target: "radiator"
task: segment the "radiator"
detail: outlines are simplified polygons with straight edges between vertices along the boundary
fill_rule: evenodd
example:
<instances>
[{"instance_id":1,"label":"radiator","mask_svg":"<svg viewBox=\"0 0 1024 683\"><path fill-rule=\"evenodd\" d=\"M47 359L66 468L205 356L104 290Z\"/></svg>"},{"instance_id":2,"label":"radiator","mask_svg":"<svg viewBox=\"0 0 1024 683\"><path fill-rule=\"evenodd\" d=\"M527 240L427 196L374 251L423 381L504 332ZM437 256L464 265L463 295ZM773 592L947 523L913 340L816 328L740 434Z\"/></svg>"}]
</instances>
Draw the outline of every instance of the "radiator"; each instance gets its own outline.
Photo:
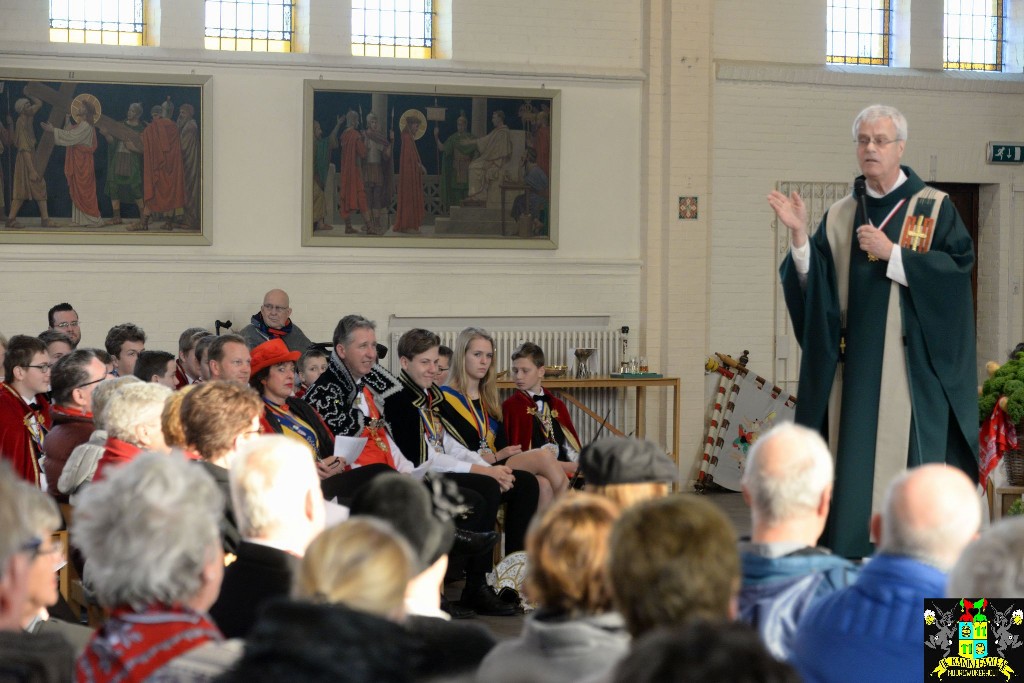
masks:
<instances>
[{"instance_id":1,"label":"radiator","mask_svg":"<svg viewBox=\"0 0 1024 683\"><path fill-rule=\"evenodd\" d=\"M572 353L575 348L597 348L589 363L592 374L606 376L618 369L621 338L618 330L562 330L524 329L512 330L488 329L495 341L495 368L498 373L510 369L512 352L522 343L528 341L538 344L544 351L547 365L568 365L567 376L573 376L576 361ZM607 414L609 424L620 426L626 398L612 389L574 389L571 394L603 418ZM576 407L566 402L573 422L583 444L588 443L599 431L600 425ZM398 341L404 331L392 331L390 338L389 368L396 374L401 370L397 352ZM441 339L441 344L453 348L461 330L435 330ZM509 393L504 391L502 399Z\"/></svg>"}]
</instances>

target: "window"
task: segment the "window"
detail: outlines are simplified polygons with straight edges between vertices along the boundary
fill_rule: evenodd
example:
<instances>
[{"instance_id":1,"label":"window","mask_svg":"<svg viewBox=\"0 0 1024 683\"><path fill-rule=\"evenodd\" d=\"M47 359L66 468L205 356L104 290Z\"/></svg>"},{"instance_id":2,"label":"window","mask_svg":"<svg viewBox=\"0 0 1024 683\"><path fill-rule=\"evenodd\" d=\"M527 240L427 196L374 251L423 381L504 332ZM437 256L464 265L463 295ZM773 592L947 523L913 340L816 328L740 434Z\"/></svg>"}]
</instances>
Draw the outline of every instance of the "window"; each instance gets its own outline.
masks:
<instances>
[{"instance_id":1,"label":"window","mask_svg":"<svg viewBox=\"0 0 1024 683\"><path fill-rule=\"evenodd\" d=\"M944 27L944 68L952 70L972 70L1001 71L1003 66L1003 0L945 0Z\"/></svg>"},{"instance_id":2,"label":"window","mask_svg":"<svg viewBox=\"0 0 1024 683\"><path fill-rule=\"evenodd\" d=\"M826 63L837 63L889 66L891 62L890 44L892 31L891 22L892 16L889 0L827 0L827 40Z\"/></svg>"},{"instance_id":3,"label":"window","mask_svg":"<svg viewBox=\"0 0 1024 683\"><path fill-rule=\"evenodd\" d=\"M144 45L144 19L143 0L50 0L50 42L120 45Z\"/></svg>"},{"instance_id":4,"label":"window","mask_svg":"<svg viewBox=\"0 0 1024 683\"><path fill-rule=\"evenodd\" d=\"M206 49L221 50L265 52L290 52L292 48L294 6L293 0L205 0L205 45Z\"/></svg>"},{"instance_id":5,"label":"window","mask_svg":"<svg viewBox=\"0 0 1024 683\"><path fill-rule=\"evenodd\" d=\"M352 54L358 56L372 56L428 59L432 57L433 39L433 17L431 0L352 0Z\"/></svg>"}]
</instances>

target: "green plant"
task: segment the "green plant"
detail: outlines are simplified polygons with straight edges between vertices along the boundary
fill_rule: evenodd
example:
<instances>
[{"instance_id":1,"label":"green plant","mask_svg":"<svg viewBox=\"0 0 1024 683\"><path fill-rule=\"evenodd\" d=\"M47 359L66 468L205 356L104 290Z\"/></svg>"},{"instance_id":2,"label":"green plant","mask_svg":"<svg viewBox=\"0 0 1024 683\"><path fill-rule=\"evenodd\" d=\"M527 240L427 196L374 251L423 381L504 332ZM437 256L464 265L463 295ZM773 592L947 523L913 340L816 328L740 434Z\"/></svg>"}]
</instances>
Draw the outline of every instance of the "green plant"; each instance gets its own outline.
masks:
<instances>
[{"instance_id":1,"label":"green plant","mask_svg":"<svg viewBox=\"0 0 1024 683\"><path fill-rule=\"evenodd\" d=\"M1006 516L1017 516L1024 515L1024 500L1019 498L1013 502L1010 507L1006 513Z\"/></svg>"},{"instance_id":2,"label":"green plant","mask_svg":"<svg viewBox=\"0 0 1024 683\"><path fill-rule=\"evenodd\" d=\"M1007 400L1004 409L1010 421L1014 423L1020 423L1024 418L1024 353L1019 353L1016 358L1008 361L996 370L993 374L982 386L982 394L979 399L979 419L981 423L989 417L1000 398L1005 396Z\"/></svg>"}]
</instances>

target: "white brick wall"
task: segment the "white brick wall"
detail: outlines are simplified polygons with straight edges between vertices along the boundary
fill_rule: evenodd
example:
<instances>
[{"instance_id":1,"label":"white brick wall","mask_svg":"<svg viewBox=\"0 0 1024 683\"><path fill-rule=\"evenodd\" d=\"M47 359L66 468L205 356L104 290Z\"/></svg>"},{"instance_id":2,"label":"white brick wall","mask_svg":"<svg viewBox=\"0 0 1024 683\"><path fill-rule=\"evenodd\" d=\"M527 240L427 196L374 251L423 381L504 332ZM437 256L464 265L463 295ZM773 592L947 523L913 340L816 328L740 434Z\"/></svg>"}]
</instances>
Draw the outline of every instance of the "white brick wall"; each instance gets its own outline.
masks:
<instances>
[{"instance_id":1,"label":"white brick wall","mask_svg":"<svg viewBox=\"0 0 1024 683\"><path fill-rule=\"evenodd\" d=\"M345 3L315 0L308 14L309 55L284 58L279 66L247 66L245 60L188 50L192 37L183 14L168 18L160 49L123 56L67 50L65 58L47 56L44 3L0 0L0 67L182 72L190 68L213 75L207 94L207 183L214 242L209 248L4 247L0 254L0 332L39 331L48 306L69 298L83 315L86 343L99 343L107 326L131 317L149 331L151 348L171 348L183 327L230 318L240 329L266 289L280 285L291 293L297 320L313 338L327 339L338 316L356 309L386 325L387 315L545 315L604 314L634 329L632 348L659 371L683 377L681 473L693 476L704 428L706 382L700 370L706 353L751 351L751 366L766 376L772 372L775 270L771 216L763 198L779 179L848 180L857 172L849 131L851 119L863 105L883 100L902 108L911 122L905 161L927 178L934 155L936 180L983 184L979 298L979 358L999 356L1024 335L1020 290L1024 184L1021 170L986 166L982 157L987 140L1024 140L1021 76L961 77L926 71L823 68L825 16L821 0L667 0L451 1L451 62L373 64L348 57ZM540 82L563 91L561 246L556 252L301 249L299 243L301 79L327 79L537 87ZM924 0L899 0L920 22L905 27L909 46L897 55L913 68L937 68L933 8ZM648 435L665 443L670 419L667 403L650 391ZM700 220L678 221L675 204L680 194L700 197ZM1007 61L1019 72L1022 50L1014 26L1008 30Z\"/></svg>"}]
</instances>

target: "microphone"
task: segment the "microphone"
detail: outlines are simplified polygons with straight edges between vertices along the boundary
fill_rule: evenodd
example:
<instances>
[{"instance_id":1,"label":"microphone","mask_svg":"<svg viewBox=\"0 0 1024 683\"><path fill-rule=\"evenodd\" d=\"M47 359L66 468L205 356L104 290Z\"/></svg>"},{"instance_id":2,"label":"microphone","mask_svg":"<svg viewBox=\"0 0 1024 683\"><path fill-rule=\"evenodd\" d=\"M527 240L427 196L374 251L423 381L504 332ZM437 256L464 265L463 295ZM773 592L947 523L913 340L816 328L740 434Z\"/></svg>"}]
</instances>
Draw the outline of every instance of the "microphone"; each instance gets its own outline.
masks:
<instances>
[{"instance_id":1,"label":"microphone","mask_svg":"<svg viewBox=\"0 0 1024 683\"><path fill-rule=\"evenodd\" d=\"M862 177L855 178L853 194L859 201L859 206L861 210L862 218L861 224L869 223L866 200L866 180Z\"/></svg>"}]
</instances>

